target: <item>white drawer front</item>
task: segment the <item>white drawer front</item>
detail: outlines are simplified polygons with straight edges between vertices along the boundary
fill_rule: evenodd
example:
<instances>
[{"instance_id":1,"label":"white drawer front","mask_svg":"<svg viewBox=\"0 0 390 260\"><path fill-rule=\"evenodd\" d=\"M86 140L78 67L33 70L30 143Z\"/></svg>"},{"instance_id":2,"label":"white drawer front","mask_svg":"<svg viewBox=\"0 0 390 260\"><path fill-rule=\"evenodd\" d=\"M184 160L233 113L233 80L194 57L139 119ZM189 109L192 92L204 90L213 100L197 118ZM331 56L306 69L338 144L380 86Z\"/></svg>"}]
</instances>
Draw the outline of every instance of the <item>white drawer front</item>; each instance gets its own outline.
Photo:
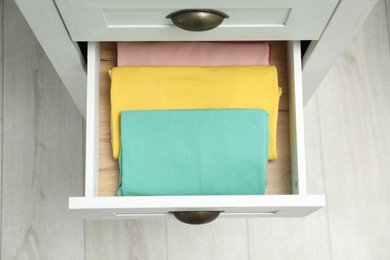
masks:
<instances>
[{"instance_id":1,"label":"white drawer front","mask_svg":"<svg viewBox=\"0 0 390 260\"><path fill-rule=\"evenodd\" d=\"M101 0L55 0L69 32L74 41L123 41L130 40L134 41L193 40L240 40L244 39L271 40L303 40L318 39L332 14L332 13L339 0L299 0L295 1L281 0L268 1L264 0L218 1L180 1L170 0L162 2L155 0L148 1L120 0L105 1ZM171 13L183 9L214 9L226 13L229 17L218 28L204 32L190 32L177 28L166 16Z\"/></svg>"},{"instance_id":2,"label":"white drawer front","mask_svg":"<svg viewBox=\"0 0 390 260\"><path fill-rule=\"evenodd\" d=\"M86 154L85 197L69 198L69 208L86 218L109 219L156 217L163 217L170 216L172 212L193 211L221 211L221 217L292 217L305 216L325 205L325 197L321 195L306 195L306 177L304 143L302 90L300 44L299 42L289 42L287 46L289 85L288 93L289 97L290 149L291 173L291 194L285 195L239 196L181 196L117 197L113 196L107 197L99 197L99 101L100 49L100 43L89 43L88 68L88 73Z\"/></svg>"},{"instance_id":3,"label":"white drawer front","mask_svg":"<svg viewBox=\"0 0 390 260\"><path fill-rule=\"evenodd\" d=\"M140 218L158 218L171 216L172 212L193 211L221 211L220 217L303 217L317 210L325 205L325 201L324 196L318 195L273 195L269 196L176 196L154 197L100 197L78 198L70 198L70 208L79 212L81 216L87 219L117 219Z\"/></svg>"}]
</instances>

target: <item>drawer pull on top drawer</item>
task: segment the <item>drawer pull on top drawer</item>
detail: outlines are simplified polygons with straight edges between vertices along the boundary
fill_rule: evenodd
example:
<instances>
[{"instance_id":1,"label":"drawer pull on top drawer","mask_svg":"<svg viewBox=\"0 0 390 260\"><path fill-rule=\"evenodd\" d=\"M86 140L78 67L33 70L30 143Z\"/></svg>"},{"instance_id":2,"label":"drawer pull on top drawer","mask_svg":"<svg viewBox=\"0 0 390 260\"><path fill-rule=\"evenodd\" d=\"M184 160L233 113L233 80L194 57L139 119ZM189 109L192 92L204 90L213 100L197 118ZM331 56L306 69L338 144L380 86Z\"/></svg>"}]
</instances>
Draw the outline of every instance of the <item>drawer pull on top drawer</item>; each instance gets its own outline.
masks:
<instances>
[{"instance_id":1,"label":"drawer pull on top drawer","mask_svg":"<svg viewBox=\"0 0 390 260\"><path fill-rule=\"evenodd\" d=\"M184 211L182 212L171 212L176 218L177 219L182 222L188 224L194 224L196 225L209 223L213 221L218 217L221 212L222 211Z\"/></svg>"},{"instance_id":2,"label":"drawer pull on top drawer","mask_svg":"<svg viewBox=\"0 0 390 260\"><path fill-rule=\"evenodd\" d=\"M165 18L171 19L174 24L178 27L185 30L192 31L205 31L213 29L217 27L222 23L225 18L229 18L230 17L226 14L217 10L207 9L186 9L180 10L170 14Z\"/></svg>"}]
</instances>

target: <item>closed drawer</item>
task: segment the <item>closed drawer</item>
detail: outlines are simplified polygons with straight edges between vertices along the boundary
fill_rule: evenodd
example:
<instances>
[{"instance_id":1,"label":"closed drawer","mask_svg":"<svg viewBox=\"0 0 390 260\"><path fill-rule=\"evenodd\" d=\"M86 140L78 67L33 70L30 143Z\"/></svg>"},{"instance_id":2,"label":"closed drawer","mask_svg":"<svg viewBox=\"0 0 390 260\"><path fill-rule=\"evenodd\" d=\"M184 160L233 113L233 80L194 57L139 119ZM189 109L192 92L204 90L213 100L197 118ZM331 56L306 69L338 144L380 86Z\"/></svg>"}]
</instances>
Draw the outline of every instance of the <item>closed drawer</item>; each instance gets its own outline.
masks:
<instances>
[{"instance_id":1,"label":"closed drawer","mask_svg":"<svg viewBox=\"0 0 390 260\"><path fill-rule=\"evenodd\" d=\"M147 196L120 197L115 196L118 185L119 169L118 162L112 159L112 153L110 141L110 100L109 96L110 86L110 81L107 70L116 65L116 43L89 43L88 50L88 72L87 105L86 148L85 197L74 197L69 199L69 208L85 218L110 219L157 217L165 217L170 216L175 212L214 211L221 212L220 217L295 217L308 215L325 205L325 197L321 195L306 195L306 186L305 156L304 147L303 116L300 42L271 42L273 51L271 63L277 66L278 70L279 84L283 89L283 94L280 103L277 135L279 159L268 163L266 195L246 196Z\"/></svg>"},{"instance_id":2,"label":"closed drawer","mask_svg":"<svg viewBox=\"0 0 390 260\"><path fill-rule=\"evenodd\" d=\"M136 41L189 40L310 40L318 39L336 7L338 0L297 0L293 1L283 0L276 0L272 1L262 0L225 1L221 0L209 1L204 0L194 1L178 1L172 0L164 1L152 0L148 1L122 0L107 1L103 0L55 0L56 4L59 10L73 41L124 41L129 40ZM213 30L194 34L177 28L166 16L173 12L184 9L214 9L226 13L229 17L217 28Z\"/></svg>"}]
</instances>

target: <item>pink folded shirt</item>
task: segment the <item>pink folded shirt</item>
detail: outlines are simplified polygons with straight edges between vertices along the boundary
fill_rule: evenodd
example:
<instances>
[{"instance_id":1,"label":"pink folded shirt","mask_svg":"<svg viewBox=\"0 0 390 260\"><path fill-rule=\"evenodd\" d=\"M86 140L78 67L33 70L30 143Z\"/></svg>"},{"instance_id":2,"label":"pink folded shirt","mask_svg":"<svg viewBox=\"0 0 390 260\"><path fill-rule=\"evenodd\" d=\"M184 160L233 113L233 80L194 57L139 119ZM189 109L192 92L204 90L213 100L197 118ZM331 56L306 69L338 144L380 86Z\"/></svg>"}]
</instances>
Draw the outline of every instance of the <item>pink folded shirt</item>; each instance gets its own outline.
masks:
<instances>
[{"instance_id":1,"label":"pink folded shirt","mask_svg":"<svg viewBox=\"0 0 390 260\"><path fill-rule=\"evenodd\" d=\"M268 43L262 42L117 42L118 55L117 66L222 66L269 65L270 57L270 47Z\"/></svg>"}]
</instances>

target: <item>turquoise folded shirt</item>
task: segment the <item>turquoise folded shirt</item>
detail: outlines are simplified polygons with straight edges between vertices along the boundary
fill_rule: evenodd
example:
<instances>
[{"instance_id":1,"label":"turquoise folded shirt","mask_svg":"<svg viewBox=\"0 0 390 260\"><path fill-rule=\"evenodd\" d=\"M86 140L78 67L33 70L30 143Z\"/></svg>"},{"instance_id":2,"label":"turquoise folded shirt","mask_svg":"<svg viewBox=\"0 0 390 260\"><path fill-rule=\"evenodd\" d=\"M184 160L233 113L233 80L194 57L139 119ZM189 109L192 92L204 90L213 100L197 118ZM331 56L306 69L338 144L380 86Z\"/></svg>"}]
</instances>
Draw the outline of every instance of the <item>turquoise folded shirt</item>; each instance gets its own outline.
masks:
<instances>
[{"instance_id":1,"label":"turquoise folded shirt","mask_svg":"<svg viewBox=\"0 0 390 260\"><path fill-rule=\"evenodd\" d=\"M268 124L269 116L266 111L255 109L251 110L243 109L223 109L219 110L173 110L125 111L121 112L121 148L119 160L120 170L120 179L118 195L127 196L184 195L249 195L264 194L266 182L266 172L268 160L268 147L269 137Z\"/></svg>"}]
</instances>

